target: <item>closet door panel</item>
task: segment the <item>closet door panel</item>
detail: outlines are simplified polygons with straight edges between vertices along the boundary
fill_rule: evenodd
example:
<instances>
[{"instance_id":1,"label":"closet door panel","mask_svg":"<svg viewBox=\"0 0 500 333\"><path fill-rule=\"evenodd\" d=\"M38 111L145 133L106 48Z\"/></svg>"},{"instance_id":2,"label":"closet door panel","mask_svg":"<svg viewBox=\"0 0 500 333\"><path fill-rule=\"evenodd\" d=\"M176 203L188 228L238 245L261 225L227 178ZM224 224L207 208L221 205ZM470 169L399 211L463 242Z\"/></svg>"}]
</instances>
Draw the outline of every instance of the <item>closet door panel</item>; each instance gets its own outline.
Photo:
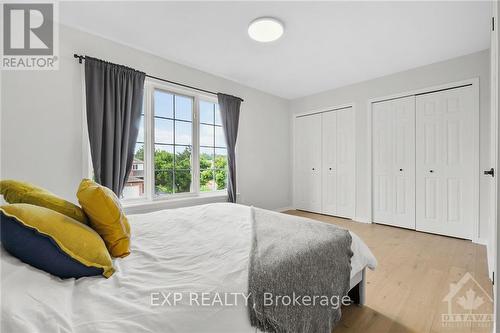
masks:
<instances>
[{"instance_id":1,"label":"closet door panel","mask_svg":"<svg viewBox=\"0 0 500 333\"><path fill-rule=\"evenodd\" d=\"M373 142L373 220L377 223L381 223L392 224L393 218L393 199L394 195L393 186L393 150L394 146L392 143L394 124L393 110L391 102L381 102L373 104L372 112L372 118L373 130L372 132Z\"/></svg>"},{"instance_id":2,"label":"closet door panel","mask_svg":"<svg viewBox=\"0 0 500 333\"><path fill-rule=\"evenodd\" d=\"M322 213L330 215L336 215L337 211L337 202L338 198L337 193L337 132L337 113L333 111L331 112L326 112L322 114L322 150L323 164L322 168L323 172L322 175L323 180L322 197Z\"/></svg>"},{"instance_id":3,"label":"closet door panel","mask_svg":"<svg viewBox=\"0 0 500 333\"><path fill-rule=\"evenodd\" d=\"M417 194L417 230L425 229L424 225L438 225L442 218L441 213L442 213L440 200L441 196L440 191L440 180L435 171L440 163L438 156L443 153L439 144L440 140L440 134L439 121L440 121L438 101L434 97L430 98L425 95L417 97L417 121L416 128L418 137L416 150L417 158L417 170L416 174L417 180L416 188Z\"/></svg>"},{"instance_id":4,"label":"closet door panel","mask_svg":"<svg viewBox=\"0 0 500 333\"><path fill-rule=\"evenodd\" d=\"M415 225L415 104L415 97L409 97L375 103L372 108L373 148L373 216L374 222L414 229Z\"/></svg>"},{"instance_id":5,"label":"closet door panel","mask_svg":"<svg viewBox=\"0 0 500 333\"><path fill-rule=\"evenodd\" d=\"M478 219L474 212L474 150L472 138L474 134L473 103L472 87L468 86L439 92L421 95L417 97L417 215L417 230L441 234L468 239L472 239L474 221Z\"/></svg>"},{"instance_id":6,"label":"closet door panel","mask_svg":"<svg viewBox=\"0 0 500 333\"><path fill-rule=\"evenodd\" d=\"M306 210L308 209L308 200L307 196L309 191L307 187L310 176L310 171L307 164L308 153L307 144L308 139L307 138L308 134L307 121L304 117L298 117L295 121L294 146L294 199L296 208Z\"/></svg>"},{"instance_id":7,"label":"closet door panel","mask_svg":"<svg viewBox=\"0 0 500 333\"><path fill-rule=\"evenodd\" d=\"M335 111L337 115L337 196L337 211L336 215L348 218L353 218L355 213L355 157L354 116L352 108L346 108Z\"/></svg>"},{"instance_id":8,"label":"closet door panel","mask_svg":"<svg viewBox=\"0 0 500 333\"><path fill-rule=\"evenodd\" d=\"M394 177L394 215L393 224L407 228L415 229L415 97L411 96L393 101L394 109L394 146L394 163L393 167Z\"/></svg>"},{"instance_id":9,"label":"closet door panel","mask_svg":"<svg viewBox=\"0 0 500 333\"><path fill-rule=\"evenodd\" d=\"M322 137L321 114L314 114L316 115L307 116L308 120L308 136L307 149L309 153L308 163L310 171L310 179L308 183L309 203L309 210L315 212L321 213L322 199Z\"/></svg>"},{"instance_id":10,"label":"closet door panel","mask_svg":"<svg viewBox=\"0 0 500 333\"><path fill-rule=\"evenodd\" d=\"M295 123L295 150L294 154L295 166L294 196L295 200L295 206L299 209L316 212L321 212L321 156L321 114L315 115L297 117Z\"/></svg>"}]
</instances>

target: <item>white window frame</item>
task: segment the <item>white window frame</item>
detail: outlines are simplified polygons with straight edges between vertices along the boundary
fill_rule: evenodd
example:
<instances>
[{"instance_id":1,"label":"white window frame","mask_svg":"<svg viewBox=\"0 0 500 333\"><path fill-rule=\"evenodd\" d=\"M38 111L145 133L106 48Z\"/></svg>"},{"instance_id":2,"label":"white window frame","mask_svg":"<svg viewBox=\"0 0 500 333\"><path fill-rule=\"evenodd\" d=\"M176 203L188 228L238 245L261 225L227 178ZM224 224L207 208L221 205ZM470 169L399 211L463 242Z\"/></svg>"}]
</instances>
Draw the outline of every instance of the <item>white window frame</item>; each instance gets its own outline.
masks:
<instances>
[{"instance_id":1,"label":"white window frame","mask_svg":"<svg viewBox=\"0 0 500 333\"><path fill-rule=\"evenodd\" d=\"M199 159L200 145L199 134L200 136L199 111L200 100L212 103L218 104L217 98L213 95L186 88L181 87L151 78L146 78L144 85L144 175L145 196L138 198L124 198L120 201L126 206L166 201L167 202L187 198L225 196L227 195L227 188L222 190L216 190L208 192L200 192L200 164ZM192 173L191 192L167 194L156 196L154 192L155 185L154 170L154 146L155 142L154 129L154 90L162 90L174 94L193 98L192 123L192 154L191 158L192 168Z\"/></svg>"}]
</instances>

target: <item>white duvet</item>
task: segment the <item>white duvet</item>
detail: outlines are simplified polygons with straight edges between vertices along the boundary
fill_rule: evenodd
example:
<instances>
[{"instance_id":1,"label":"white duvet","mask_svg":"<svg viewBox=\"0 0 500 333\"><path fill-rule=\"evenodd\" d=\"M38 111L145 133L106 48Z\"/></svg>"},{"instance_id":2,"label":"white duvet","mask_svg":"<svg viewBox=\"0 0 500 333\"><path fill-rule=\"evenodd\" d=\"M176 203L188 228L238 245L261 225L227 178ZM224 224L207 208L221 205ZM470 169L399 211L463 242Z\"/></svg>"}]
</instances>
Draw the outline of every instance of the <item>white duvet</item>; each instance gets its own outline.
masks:
<instances>
[{"instance_id":1,"label":"white duvet","mask_svg":"<svg viewBox=\"0 0 500 333\"><path fill-rule=\"evenodd\" d=\"M62 280L23 263L1 250L1 281L2 333L109 332L131 333L152 332L256 332L249 324L246 308L240 298L238 307L229 298L224 306L204 306L192 302L192 297L185 297L174 305L168 293L183 292L193 292L214 295L229 295L224 293L247 293L248 262L251 243L251 232L249 207L232 204L211 204L205 205L129 216L132 232L131 253L127 258L115 260L116 273L109 279L98 277ZM367 266L373 269L376 265L376 260L368 248L355 234L351 233L353 237L352 277ZM170 305L161 303L165 301L165 296L169 297Z\"/></svg>"}]
</instances>

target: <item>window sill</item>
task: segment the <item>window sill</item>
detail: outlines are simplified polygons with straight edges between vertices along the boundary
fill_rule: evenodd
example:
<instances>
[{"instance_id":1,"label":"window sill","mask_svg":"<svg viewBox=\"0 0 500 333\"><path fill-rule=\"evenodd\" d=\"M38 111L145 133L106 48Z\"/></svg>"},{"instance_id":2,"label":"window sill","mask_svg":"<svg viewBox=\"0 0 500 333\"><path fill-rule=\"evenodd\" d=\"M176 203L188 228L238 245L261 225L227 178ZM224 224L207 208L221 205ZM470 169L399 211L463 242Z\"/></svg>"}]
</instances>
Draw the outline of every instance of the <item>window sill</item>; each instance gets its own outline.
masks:
<instances>
[{"instance_id":1,"label":"window sill","mask_svg":"<svg viewBox=\"0 0 500 333\"><path fill-rule=\"evenodd\" d=\"M144 200L138 200L122 201L121 203L126 214L136 214L152 212L164 209L185 207L198 205L219 202L226 202L227 198L227 191L218 191L218 192L198 194L199 195L185 195L177 197L165 198L158 198L150 201Z\"/></svg>"}]
</instances>

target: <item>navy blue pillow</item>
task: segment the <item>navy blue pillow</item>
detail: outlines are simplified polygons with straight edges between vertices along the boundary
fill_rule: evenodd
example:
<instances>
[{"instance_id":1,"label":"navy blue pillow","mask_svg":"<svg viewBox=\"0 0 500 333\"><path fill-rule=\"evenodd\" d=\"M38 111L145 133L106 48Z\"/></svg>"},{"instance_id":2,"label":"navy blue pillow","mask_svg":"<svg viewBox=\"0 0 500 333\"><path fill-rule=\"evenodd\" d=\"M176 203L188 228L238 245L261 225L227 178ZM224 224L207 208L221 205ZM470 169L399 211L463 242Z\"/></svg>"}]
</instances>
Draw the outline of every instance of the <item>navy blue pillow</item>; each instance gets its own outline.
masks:
<instances>
[{"instance_id":1,"label":"navy blue pillow","mask_svg":"<svg viewBox=\"0 0 500 333\"><path fill-rule=\"evenodd\" d=\"M0 226L1 242L3 246L8 252L22 261L32 266L64 279L67 278L78 278L88 276L103 275L103 268L90 267L83 264L74 259L60 249L56 242L46 235L39 233L36 229L25 226L14 218L6 215L0 209Z\"/></svg>"}]
</instances>

